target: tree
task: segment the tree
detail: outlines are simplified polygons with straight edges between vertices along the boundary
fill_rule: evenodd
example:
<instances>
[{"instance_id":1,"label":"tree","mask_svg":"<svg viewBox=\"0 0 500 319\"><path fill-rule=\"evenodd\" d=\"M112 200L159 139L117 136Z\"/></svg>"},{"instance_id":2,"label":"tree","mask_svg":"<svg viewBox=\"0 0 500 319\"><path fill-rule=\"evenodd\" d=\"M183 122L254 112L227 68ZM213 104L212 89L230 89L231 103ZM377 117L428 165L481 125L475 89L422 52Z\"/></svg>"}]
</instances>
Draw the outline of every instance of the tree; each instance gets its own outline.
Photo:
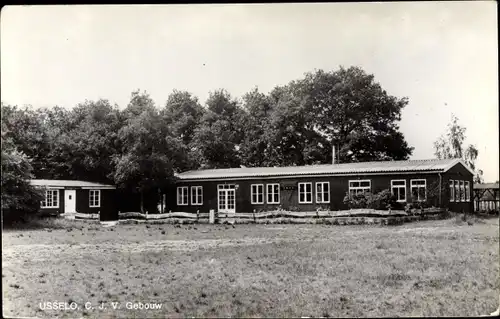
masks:
<instances>
[{"instance_id":1,"label":"tree","mask_svg":"<svg viewBox=\"0 0 500 319\"><path fill-rule=\"evenodd\" d=\"M278 87L269 94L274 104L270 120L270 131L266 134L270 144L269 156L280 165L330 163L332 159L332 146L338 146L337 152L341 162L350 162L384 160L398 160L407 159L414 149L407 144L397 124L401 117L401 110L409 103L406 98L397 98L388 94L374 79L373 75L367 74L359 67L341 68L337 71L327 72L322 70L306 73L303 79L293 81L283 87Z\"/></svg>"},{"instance_id":2,"label":"tree","mask_svg":"<svg viewBox=\"0 0 500 319\"><path fill-rule=\"evenodd\" d=\"M195 131L192 145L194 154L200 159L201 166L205 168L221 168L238 167L241 163L240 149L244 136L244 125L245 115L237 100L233 99L227 91L223 90L219 90L211 93L206 103L207 111L202 118L200 126Z\"/></svg>"},{"instance_id":3,"label":"tree","mask_svg":"<svg viewBox=\"0 0 500 319\"><path fill-rule=\"evenodd\" d=\"M185 145L189 145L193 139L195 130L198 126L205 110L203 108L198 102L198 98L188 92L175 90L169 96L165 106L161 113L164 118L166 123L170 126L170 129L174 135L180 137Z\"/></svg>"},{"instance_id":4,"label":"tree","mask_svg":"<svg viewBox=\"0 0 500 319\"><path fill-rule=\"evenodd\" d=\"M475 175L473 179L473 183L476 184L480 184L484 183L483 175L483 171L479 169Z\"/></svg>"},{"instance_id":5,"label":"tree","mask_svg":"<svg viewBox=\"0 0 500 319\"><path fill-rule=\"evenodd\" d=\"M198 99L188 92L175 90L169 96L165 106L161 113L164 122L169 128L173 136L180 139L186 149L188 162L187 160L185 167L180 167L181 170L198 168L200 164L193 143L196 129L199 127L203 116L205 112L204 108L198 103Z\"/></svg>"},{"instance_id":6,"label":"tree","mask_svg":"<svg viewBox=\"0 0 500 319\"><path fill-rule=\"evenodd\" d=\"M266 132L270 130L269 123L269 117L272 111L273 105L269 98L264 94L260 92L255 88L243 96L244 105L243 106L245 111L244 116L246 117L244 121L244 138L241 149L241 160L243 165L250 166L264 166L268 164L268 157L265 155L269 152L268 147L268 141L266 138Z\"/></svg>"},{"instance_id":7,"label":"tree","mask_svg":"<svg viewBox=\"0 0 500 319\"><path fill-rule=\"evenodd\" d=\"M47 168L48 164L47 158L50 149L49 140L44 123L44 117L42 112L33 110L31 107L25 106L20 108L16 106L12 106L2 103L2 125L4 129L5 138L11 142L19 152L31 159L30 162L35 171L41 171Z\"/></svg>"},{"instance_id":8,"label":"tree","mask_svg":"<svg viewBox=\"0 0 500 319\"><path fill-rule=\"evenodd\" d=\"M3 221L8 223L14 221L22 219L25 215L36 213L38 210L40 202L43 198L40 193L31 185L29 180L33 177L30 159L23 153L17 150L13 140L9 135L9 131L4 122L2 122L2 133L1 168L2 172L1 177L1 201Z\"/></svg>"},{"instance_id":9,"label":"tree","mask_svg":"<svg viewBox=\"0 0 500 319\"><path fill-rule=\"evenodd\" d=\"M480 170L476 171L476 168L475 162L476 162L479 152L475 145L470 144L464 149L464 143L466 136L466 128L462 126L458 123L459 119L453 114L451 120L447 127L446 132L439 137L434 143L435 156L439 159L458 158L463 159L470 168L476 172L474 179L475 182L480 182L482 179L482 171Z\"/></svg>"},{"instance_id":10,"label":"tree","mask_svg":"<svg viewBox=\"0 0 500 319\"><path fill-rule=\"evenodd\" d=\"M292 82L287 87L274 89L271 94L275 99L275 103L269 116L269 120L264 136L268 144L268 146L264 154L268 165L279 166L288 166L314 164L322 159L327 152L324 149L324 139L318 132L314 130L315 122L313 114L307 110L307 106L305 102L304 95L296 89L296 82Z\"/></svg>"},{"instance_id":11,"label":"tree","mask_svg":"<svg viewBox=\"0 0 500 319\"><path fill-rule=\"evenodd\" d=\"M115 165L114 180L121 188L139 192L141 196L141 211L144 211L143 195L149 193L157 194L158 189L164 189L174 180L174 173L178 168L186 166L186 151L181 139L172 135L149 95L145 92L134 91L129 104L123 112L125 119L125 124L118 132L118 141L120 146L119 153L114 156L113 161ZM150 208L155 209L155 205Z\"/></svg>"},{"instance_id":12,"label":"tree","mask_svg":"<svg viewBox=\"0 0 500 319\"><path fill-rule=\"evenodd\" d=\"M113 182L113 177L114 167L111 159L116 152L118 145L117 134L122 124L121 116L117 106L112 106L107 100L101 99L97 101L86 101L77 105L68 116L62 119L65 123L66 129L61 132L56 136L52 137L53 143L53 147L49 157L52 163L56 163L60 164L57 175L74 179L83 179L98 182L108 183Z\"/></svg>"}]
</instances>

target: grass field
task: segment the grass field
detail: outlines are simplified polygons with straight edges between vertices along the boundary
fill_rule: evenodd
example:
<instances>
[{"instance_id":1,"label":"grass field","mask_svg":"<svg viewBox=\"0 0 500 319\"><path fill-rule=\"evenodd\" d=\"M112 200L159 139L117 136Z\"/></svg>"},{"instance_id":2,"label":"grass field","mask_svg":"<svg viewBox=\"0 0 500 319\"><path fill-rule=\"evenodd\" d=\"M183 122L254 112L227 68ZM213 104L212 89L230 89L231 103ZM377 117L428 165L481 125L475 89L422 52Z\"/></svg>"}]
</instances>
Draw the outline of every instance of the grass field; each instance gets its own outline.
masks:
<instances>
[{"instance_id":1,"label":"grass field","mask_svg":"<svg viewBox=\"0 0 500 319\"><path fill-rule=\"evenodd\" d=\"M498 307L500 289L499 270L499 228L497 219L477 220L472 226L454 219L421 222L396 226L266 225L195 225L185 226L163 225L121 225L111 228L75 221L57 230L4 230L2 255L3 305L4 316L43 317L192 317L299 317L304 316L345 317L428 316L472 316L489 314ZM162 309L127 309L127 303L159 303ZM48 310L46 302L63 302L70 306L78 306L77 310ZM107 309L97 309L101 302Z\"/></svg>"}]
</instances>

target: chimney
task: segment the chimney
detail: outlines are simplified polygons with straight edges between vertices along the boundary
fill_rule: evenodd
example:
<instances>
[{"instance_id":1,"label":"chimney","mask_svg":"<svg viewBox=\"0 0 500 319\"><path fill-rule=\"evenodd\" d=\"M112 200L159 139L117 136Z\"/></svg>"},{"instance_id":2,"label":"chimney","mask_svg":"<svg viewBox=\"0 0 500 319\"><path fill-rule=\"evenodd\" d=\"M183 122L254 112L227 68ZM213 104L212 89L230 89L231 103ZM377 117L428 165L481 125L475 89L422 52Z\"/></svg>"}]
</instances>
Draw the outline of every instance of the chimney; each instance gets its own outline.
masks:
<instances>
[{"instance_id":1,"label":"chimney","mask_svg":"<svg viewBox=\"0 0 500 319\"><path fill-rule=\"evenodd\" d=\"M335 164L335 157L336 153L335 151L335 147L336 146L332 145L332 164Z\"/></svg>"}]
</instances>

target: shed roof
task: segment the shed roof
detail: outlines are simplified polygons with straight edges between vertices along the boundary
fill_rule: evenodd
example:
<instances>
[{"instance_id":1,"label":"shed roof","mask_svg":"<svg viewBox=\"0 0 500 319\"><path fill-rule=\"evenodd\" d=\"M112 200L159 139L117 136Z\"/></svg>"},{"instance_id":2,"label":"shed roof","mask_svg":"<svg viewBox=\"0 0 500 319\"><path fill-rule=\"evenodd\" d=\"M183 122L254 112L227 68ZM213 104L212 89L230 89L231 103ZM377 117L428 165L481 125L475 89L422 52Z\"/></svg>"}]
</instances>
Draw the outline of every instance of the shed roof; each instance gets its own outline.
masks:
<instances>
[{"instance_id":1,"label":"shed roof","mask_svg":"<svg viewBox=\"0 0 500 319\"><path fill-rule=\"evenodd\" d=\"M499 189L500 187L499 183L484 183L480 184L474 184L474 189Z\"/></svg>"},{"instance_id":2,"label":"shed roof","mask_svg":"<svg viewBox=\"0 0 500 319\"><path fill-rule=\"evenodd\" d=\"M238 168L218 169L196 170L184 172L176 175L179 179L184 180L218 179L223 178L244 178L282 176L323 175L354 175L368 173L391 173L446 172L451 168L458 164L462 164L469 172L474 173L461 159L445 159L443 160L433 159L427 160L382 161L369 162L334 164L330 164L303 166L275 167L246 167Z\"/></svg>"},{"instance_id":3,"label":"shed roof","mask_svg":"<svg viewBox=\"0 0 500 319\"><path fill-rule=\"evenodd\" d=\"M47 187L61 187L66 188L66 187L70 188L71 187L86 188L113 189L117 188L113 185L99 183L91 182L76 180L61 180L39 179L33 179L29 181L32 186Z\"/></svg>"}]
</instances>

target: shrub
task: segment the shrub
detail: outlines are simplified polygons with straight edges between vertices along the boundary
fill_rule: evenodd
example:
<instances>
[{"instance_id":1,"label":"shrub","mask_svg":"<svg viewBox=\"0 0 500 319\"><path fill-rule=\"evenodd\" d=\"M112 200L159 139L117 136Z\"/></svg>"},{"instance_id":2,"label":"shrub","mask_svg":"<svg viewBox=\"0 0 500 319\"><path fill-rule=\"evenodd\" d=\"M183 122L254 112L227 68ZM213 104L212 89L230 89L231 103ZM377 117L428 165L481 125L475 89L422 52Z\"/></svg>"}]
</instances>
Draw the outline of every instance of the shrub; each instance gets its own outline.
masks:
<instances>
[{"instance_id":1,"label":"shrub","mask_svg":"<svg viewBox=\"0 0 500 319\"><path fill-rule=\"evenodd\" d=\"M389 189L385 189L375 194L369 193L362 194L358 194L351 196L347 193L343 201L350 209L357 208L368 208L380 210L386 210L390 208L401 207L403 206L395 201L396 199Z\"/></svg>"},{"instance_id":2,"label":"shrub","mask_svg":"<svg viewBox=\"0 0 500 319\"><path fill-rule=\"evenodd\" d=\"M346 194L343 201L350 209L361 208L366 208L367 206L367 201L366 196L368 195L362 194L358 194L350 196L347 192Z\"/></svg>"},{"instance_id":3,"label":"shrub","mask_svg":"<svg viewBox=\"0 0 500 319\"><path fill-rule=\"evenodd\" d=\"M367 207L370 208L380 210L386 210L395 206L397 202L395 197L389 189L385 189L375 194L368 194L367 199Z\"/></svg>"}]
</instances>

